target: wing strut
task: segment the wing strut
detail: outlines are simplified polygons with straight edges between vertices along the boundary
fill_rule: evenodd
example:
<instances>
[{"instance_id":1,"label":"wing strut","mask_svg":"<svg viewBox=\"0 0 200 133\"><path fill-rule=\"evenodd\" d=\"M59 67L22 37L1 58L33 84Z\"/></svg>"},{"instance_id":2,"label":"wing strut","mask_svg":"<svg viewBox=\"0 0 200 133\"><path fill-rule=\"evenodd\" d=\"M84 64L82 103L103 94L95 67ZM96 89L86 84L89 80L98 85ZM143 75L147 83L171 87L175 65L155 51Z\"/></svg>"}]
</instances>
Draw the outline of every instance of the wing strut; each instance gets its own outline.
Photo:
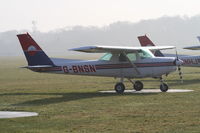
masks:
<instances>
[{"instance_id":1,"label":"wing strut","mask_svg":"<svg viewBox=\"0 0 200 133\"><path fill-rule=\"evenodd\" d=\"M127 59L128 61L132 66L137 73L137 74L141 75L140 74L139 70L138 70L136 65L132 62L131 61L127 56L125 52L123 52L123 54Z\"/></svg>"}]
</instances>

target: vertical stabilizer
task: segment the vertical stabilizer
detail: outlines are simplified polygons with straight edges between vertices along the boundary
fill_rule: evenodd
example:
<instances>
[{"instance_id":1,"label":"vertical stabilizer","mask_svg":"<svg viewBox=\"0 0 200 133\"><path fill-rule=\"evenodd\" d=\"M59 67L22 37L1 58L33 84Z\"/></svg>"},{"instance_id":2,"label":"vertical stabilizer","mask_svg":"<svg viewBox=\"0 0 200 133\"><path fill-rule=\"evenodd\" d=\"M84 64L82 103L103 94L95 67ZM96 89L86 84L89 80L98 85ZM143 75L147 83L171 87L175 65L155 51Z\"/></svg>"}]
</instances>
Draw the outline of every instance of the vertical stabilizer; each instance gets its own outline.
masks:
<instances>
[{"instance_id":1,"label":"vertical stabilizer","mask_svg":"<svg viewBox=\"0 0 200 133\"><path fill-rule=\"evenodd\" d=\"M24 34L21 34L17 35L18 38L23 50L27 61L29 66L42 65L49 65L53 66L54 65L52 61L51 60L39 46L32 38L28 33Z\"/></svg>"},{"instance_id":2,"label":"vertical stabilizer","mask_svg":"<svg viewBox=\"0 0 200 133\"><path fill-rule=\"evenodd\" d=\"M142 47L143 46L155 46L153 42L145 35L143 36L138 36L138 39Z\"/></svg>"},{"instance_id":3,"label":"vertical stabilizer","mask_svg":"<svg viewBox=\"0 0 200 133\"><path fill-rule=\"evenodd\" d=\"M138 39L142 47L143 45L143 47L150 46L155 46L155 44L145 35L143 36L138 36ZM164 56L161 52L160 50L156 50L153 54L158 57L164 57Z\"/></svg>"}]
</instances>

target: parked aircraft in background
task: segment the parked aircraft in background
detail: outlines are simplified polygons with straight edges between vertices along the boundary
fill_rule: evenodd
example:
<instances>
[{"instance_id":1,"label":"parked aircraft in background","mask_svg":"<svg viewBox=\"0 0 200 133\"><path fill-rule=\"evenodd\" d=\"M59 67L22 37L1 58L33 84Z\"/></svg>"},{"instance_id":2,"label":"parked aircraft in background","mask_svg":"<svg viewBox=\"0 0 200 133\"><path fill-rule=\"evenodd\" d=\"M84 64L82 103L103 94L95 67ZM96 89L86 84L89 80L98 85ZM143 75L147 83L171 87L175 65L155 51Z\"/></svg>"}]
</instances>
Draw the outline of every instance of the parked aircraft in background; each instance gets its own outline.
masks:
<instances>
[{"instance_id":1,"label":"parked aircraft in background","mask_svg":"<svg viewBox=\"0 0 200 133\"><path fill-rule=\"evenodd\" d=\"M199 41L200 43L200 36L197 36L197 38Z\"/></svg>"},{"instance_id":2,"label":"parked aircraft in background","mask_svg":"<svg viewBox=\"0 0 200 133\"><path fill-rule=\"evenodd\" d=\"M184 47L184 49L196 50L200 50L200 45L194 45L196 46L192 46ZM199 41L200 43L200 36L197 36L197 38Z\"/></svg>"},{"instance_id":3,"label":"parked aircraft in background","mask_svg":"<svg viewBox=\"0 0 200 133\"><path fill-rule=\"evenodd\" d=\"M183 66L194 67L200 67L200 56L184 55L177 55L179 56L179 60L180 58L183 62ZM155 46L155 44L145 35L143 36L138 36L138 39L141 45L142 46L146 47L147 46ZM158 57L176 57L176 54L165 54L163 53L159 50L155 52L154 55ZM199 47L200 50L200 46L193 46L191 47L185 47L185 49L197 49ZM200 37L197 37L200 42Z\"/></svg>"},{"instance_id":4,"label":"parked aircraft in background","mask_svg":"<svg viewBox=\"0 0 200 133\"><path fill-rule=\"evenodd\" d=\"M125 89L124 83L123 82L125 78L129 80L133 85L133 88L137 91L143 90L143 83L140 81L134 81L131 79L137 78L141 78L152 77L159 78L161 83L160 86L160 90L165 93L168 89L168 85L162 81L162 75L166 75L176 70L176 68L182 64L182 61L174 57L155 57L149 50L156 50L171 49L175 47L173 46L147 47L130 47L108 46L90 46L71 49L71 50L90 53L106 53L104 56L97 60L73 60L53 58L49 58L36 42L32 38L28 33L22 34L17 35L18 38L24 52L26 59L28 63L28 66L24 67L33 71L38 72L64 74L83 75L100 76L120 78L120 82L116 83L115 87L114 87L117 93L123 93Z\"/></svg>"}]
</instances>

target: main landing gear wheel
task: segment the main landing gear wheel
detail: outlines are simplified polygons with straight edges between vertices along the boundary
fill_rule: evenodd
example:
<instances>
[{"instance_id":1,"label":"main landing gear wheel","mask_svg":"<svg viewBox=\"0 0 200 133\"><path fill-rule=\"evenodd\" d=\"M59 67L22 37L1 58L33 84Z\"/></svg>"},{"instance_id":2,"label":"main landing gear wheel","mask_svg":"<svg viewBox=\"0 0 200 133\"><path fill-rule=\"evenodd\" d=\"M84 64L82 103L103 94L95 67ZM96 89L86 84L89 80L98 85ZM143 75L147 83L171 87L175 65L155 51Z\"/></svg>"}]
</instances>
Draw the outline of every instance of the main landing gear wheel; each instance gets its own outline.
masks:
<instances>
[{"instance_id":1,"label":"main landing gear wheel","mask_svg":"<svg viewBox=\"0 0 200 133\"><path fill-rule=\"evenodd\" d=\"M136 91L141 91L143 88L143 83L140 81L135 81L134 85L133 86Z\"/></svg>"},{"instance_id":2,"label":"main landing gear wheel","mask_svg":"<svg viewBox=\"0 0 200 133\"><path fill-rule=\"evenodd\" d=\"M160 86L160 90L163 92L167 92L168 88L168 85L166 83L162 83Z\"/></svg>"},{"instance_id":3,"label":"main landing gear wheel","mask_svg":"<svg viewBox=\"0 0 200 133\"><path fill-rule=\"evenodd\" d=\"M122 83L117 83L115 86L115 91L120 94L124 92L125 88L124 84Z\"/></svg>"}]
</instances>

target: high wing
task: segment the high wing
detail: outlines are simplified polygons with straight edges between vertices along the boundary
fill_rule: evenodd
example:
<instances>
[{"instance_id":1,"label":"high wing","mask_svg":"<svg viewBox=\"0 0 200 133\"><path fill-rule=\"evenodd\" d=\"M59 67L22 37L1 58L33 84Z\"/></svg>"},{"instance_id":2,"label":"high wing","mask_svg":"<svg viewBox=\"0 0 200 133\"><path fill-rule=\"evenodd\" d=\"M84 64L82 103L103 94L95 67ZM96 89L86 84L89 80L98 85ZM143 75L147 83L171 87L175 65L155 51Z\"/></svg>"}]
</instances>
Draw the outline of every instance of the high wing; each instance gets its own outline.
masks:
<instances>
[{"instance_id":1,"label":"high wing","mask_svg":"<svg viewBox=\"0 0 200 133\"><path fill-rule=\"evenodd\" d=\"M200 50L200 46L191 46L187 47L184 47L184 49L196 50Z\"/></svg>"},{"instance_id":2,"label":"high wing","mask_svg":"<svg viewBox=\"0 0 200 133\"><path fill-rule=\"evenodd\" d=\"M103 53L112 52L110 53L117 52L117 53L124 52L134 52L139 51L144 49L155 50L159 50L172 49L176 47L174 46L161 46L145 47L129 47L113 46L84 46L86 47L82 47L70 49L70 50L82 52L93 53Z\"/></svg>"},{"instance_id":3,"label":"high wing","mask_svg":"<svg viewBox=\"0 0 200 133\"><path fill-rule=\"evenodd\" d=\"M196 46L192 46L184 47L183 49L196 50L200 50L200 46L198 45L194 45ZM200 36L197 36L197 38L200 42Z\"/></svg>"}]
</instances>

